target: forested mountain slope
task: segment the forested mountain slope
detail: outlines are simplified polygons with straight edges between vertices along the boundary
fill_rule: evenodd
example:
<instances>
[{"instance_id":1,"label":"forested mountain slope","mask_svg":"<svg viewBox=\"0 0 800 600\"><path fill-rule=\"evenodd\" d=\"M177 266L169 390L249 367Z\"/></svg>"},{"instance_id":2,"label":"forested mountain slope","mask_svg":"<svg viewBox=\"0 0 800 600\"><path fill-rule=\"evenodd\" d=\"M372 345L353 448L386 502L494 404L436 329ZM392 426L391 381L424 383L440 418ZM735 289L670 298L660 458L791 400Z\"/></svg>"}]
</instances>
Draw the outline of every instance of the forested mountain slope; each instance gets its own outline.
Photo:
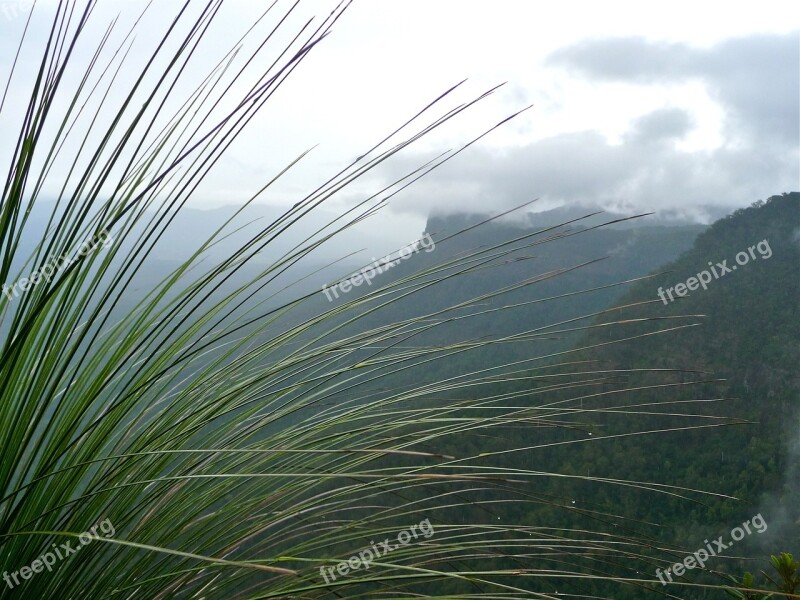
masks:
<instances>
[{"instance_id":1,"label":"forested mountain slope","mask_svg":"<svg viewBox=\"0 0 800 600\"><path fill-rule=\"evenodd\" d=\"M755 557L751 563L718 559L707 566L714 571L740 574L746 569L755 572L768 567L768 555L783 551L799 553L800 513L797 500L800 489L800 296L800 193L772 197L718 221L698 237L692 249L664 268L668 272L637 284L618 301L621 306L651 299L651 303L619 311L617 316L632 319L655 315L664 318L659 329L666 333L610 344L653 329L634 321L622 328L596 328L578 345L591 347L576 357L596 361L602 369L686 369L672 375L648 373L627 376L625 386L662 386L625 395L624 402L616 396L582 400L584 409L615 411L604 415L592 412L590 431L601 438L590 444L573 444L537 457L546 469L594 477L610 477L672 485L682 489L703 490L734 497L693 497L695 503L664 494L623 492L613 486L556 484L546 487L555 494L576 493L578 503L589 503L597 510L641 519L635 530L651 534L654 549L673 548L674 561L704 545L704 539L715 539L759 513L769 526L765 533L746 537L727 555ZM718 598L724 594L688 588L669 589L680 598ZM694 572L685 581L720 583L720 577ZM608 588L586 585L580 589L608 593ZM670 564L655 561L649 574ZM563 518L564 527L574 526L581 521ZM613 597L646 597L630 588L630 595ZM741 419L739 424L722 421L719 417ZM630 577L630 564L617 566ZM630 431L659 432L646 435L629 435ZM606 315L595 324L613 320ZM676 300L669 302L668 288Z\"/></svg>"},{"instance_id":2,"label":"forested mountain slope","mask_svg":"<svg viewBox=\"0 0 800 600\"><path fill-rule=\"evenodd\" d=\"M553 425L509 426L500 437L467 433L434 450L460 456L485 455L486 465L498 464L491 453L506 448L528 449L503 455L502 465L542 471L541 485L523 501L493 509L491 519L534 527L547 522L550 535L574 538L578 531L606 531L607 539L593 534L581 542L588 557L595 556L596 572L633 580L655 578L657 567L663 569L755 516L762 516L767 528L740 541L725 556L708 561L709 572L690 571L681 581L719 585L730 582L725 576L769 568L769 554L799 551L800 521L797 499L800 488L800 374L800 193L790 193L754 204L712 224L682 256L655 270L657 274L604 301L624 308L597 316L590 332L569 340L575 351L558 358L567 363L550 371L531 369L481 390L482 397L496 396L538 417L547 416ZM555 578L537 581L535 590L634 599L664 591L678 598L725 598L724 592L700 588L652 586L633 582L623 588L609 583ZM630 262L600 273L592 271L548 283L551 294L570 289L567 285L591 287L612 276L635 276ZM566 318L575 311L605 308L588 300L570 309L557 302L551 312L535 314L540 305L514 317L518 328ZM543 377L584 371L585 386L558 391ZM538 559L538 566L545 571L570 572L554 541L553 552ZM587 258L579 243L551 263ZM601 231L585 249L608 249L601 237L616 231ZM658 252L654 245L634 247L637 256ZM485 517L483 508L476 506L475 514L463 516L465 522ZM506 350L523 356L520 345ZM563 348L564 338L553 344Z\"/></svg>"}]
</instances>

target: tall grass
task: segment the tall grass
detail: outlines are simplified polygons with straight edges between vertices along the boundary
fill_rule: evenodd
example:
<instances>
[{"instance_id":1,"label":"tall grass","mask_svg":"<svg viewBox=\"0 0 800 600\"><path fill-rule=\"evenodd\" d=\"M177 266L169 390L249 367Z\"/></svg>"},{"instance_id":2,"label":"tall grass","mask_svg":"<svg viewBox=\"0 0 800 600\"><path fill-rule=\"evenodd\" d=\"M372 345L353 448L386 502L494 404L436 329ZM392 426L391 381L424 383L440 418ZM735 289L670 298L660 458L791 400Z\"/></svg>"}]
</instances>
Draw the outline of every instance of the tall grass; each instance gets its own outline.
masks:
<instances>
[{"instance_id":1,"label":"tall grass","mask_svg":"<svg viewBox=\"0 0 800 600\"><path fill-rule=\"evenodd\" d=\"M371 216L394 194L459 153L448 153L365 199L324 228L307 236L265 267L257 258L306 224L307 215L362 176L488 96L492 89L463 104L451 100L455 85L303 198L220 261L212 251L240 225L235 214L175 269L143 293L135 288L175 218L239 135L302 64L324 50L325 39L348 6L340 4L329 16L288 31L294 5L268 5L260 22L268 31L246 56L240 39L225 39L229 52L194 89L183 84L201 48L221 40L207 35L223 1L187 2L175 15L163 16L163 32L120 31L115 21L99 39L88 34L97 2L60 1L52 10L52 25L44 46L27 40L28 22L19 21L20 52L2 65L11 67L0 110L12 152L2 190L0 229L2 282L15 282L62 256L77 260L11 299L0 295L0 434L2 438L0 555L4 569L17 572L55 544L72 539L107 517L116 530L15 588L0 585L2 598L216 598L407 597L413 595L467 598L554 597L552 579L609 578L608 564L624 569L651 547L628 530L616 537L582 530L554 530L545 523L505 523L493 511L512 502L569 510L560 499L536 495L536 481L556 475L541 465L506 469L502 458L522 448L454 456L442 450L460 438L516 427L573 427L592 410L576 411L563 394L589 398L584 389L617 380L620 374L535 353L520 363L460 373L444 380L426 381L414 373L471 351L578 331L607 316L608 327L620 324L613 311L521 332L513 336L418 346L414 340L445 324L505 309L503 297L516 289L529 289L568 270L544 274L417 318L376 324L368 318L401 303L420 302L437 283L500 265L516 252L579 233L555 227L439 261L414 273L329 305L303 286L302 262L331 239ZM436 534L398 549L366 568L326 583L319 567L330 566L428 517ZM677 494L692 493L656 484L593 477L594 482ZM537 392L494 393L496 383L537 381ZM108 232L113 242L105 249L78 255L79 244ZM304 158L305 152L269 179L242 207L252 203ZM653 578L632 572L612 577L622 585L644 585ZM36 72L20 72L19 55L41 54ZM150 54L130 52L138 32L151 40ZM47 212L46 228L34 229L31 215ZM688 327L697 321L690 315L665 329ZM541 561L555 555L563 566L555 571ZM95 49L87 63L75 58L86 46ZM59 189L55 202L46 202L42 190ZM560 404L547 403L548 393L560 394Z\"/></svg>"}]
</instances>

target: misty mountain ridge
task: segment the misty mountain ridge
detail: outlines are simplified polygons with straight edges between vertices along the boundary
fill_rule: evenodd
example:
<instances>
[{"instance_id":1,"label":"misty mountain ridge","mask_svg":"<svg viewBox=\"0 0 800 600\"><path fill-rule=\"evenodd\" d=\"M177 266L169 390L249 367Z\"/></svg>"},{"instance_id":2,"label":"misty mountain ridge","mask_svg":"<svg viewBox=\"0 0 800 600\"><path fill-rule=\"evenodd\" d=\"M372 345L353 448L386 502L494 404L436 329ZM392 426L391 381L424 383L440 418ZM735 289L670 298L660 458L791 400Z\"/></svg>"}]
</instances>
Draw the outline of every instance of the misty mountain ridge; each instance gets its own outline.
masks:
<instances>
[{"instance_id":1,"label":"misty mountain ridge","mask_svg":"<svg viewBox=\"0 0 800 600\"><path fill-rule=\"evenodd\" d=\"M571 204L537 211L537 203L535 202L528 207L496 219L496 223L523 229L538 227L550 227L581 219L593 213L601 213L597 216L605 221L613 221L638 216L633 219L609 225L609 227L625 229L652 226L673 226L696 225L705 226L731 213L734 209L708 204L691 207L677 207L673 209L656 211L648 215L647 211L635 212L619 212L591 204L579 205ZM428 231L436 231L445 224L461 228L475 225L491 217L490 213L438 213L434 211L428 219ZM585 226L586 221L578 221L575 226Z\"/></svg>"}]
</instances>

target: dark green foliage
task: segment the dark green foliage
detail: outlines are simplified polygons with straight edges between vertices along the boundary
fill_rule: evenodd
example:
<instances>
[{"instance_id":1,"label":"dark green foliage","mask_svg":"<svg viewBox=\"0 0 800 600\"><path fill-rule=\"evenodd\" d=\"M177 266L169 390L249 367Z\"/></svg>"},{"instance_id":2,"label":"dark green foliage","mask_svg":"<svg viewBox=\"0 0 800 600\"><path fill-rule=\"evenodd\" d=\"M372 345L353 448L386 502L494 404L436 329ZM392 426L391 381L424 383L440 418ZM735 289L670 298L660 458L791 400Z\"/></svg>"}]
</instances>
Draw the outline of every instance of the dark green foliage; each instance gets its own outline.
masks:
<instances>
[{"instance_id":1,"label":"dark green foliage","mask_svg":"<svg viewBox=\"0 0 800 600\"><path fill-rule=\"evenodd\" d=\"M795 560L790 552L770 556L770 561L777 577L777 580L768 573L761 571L768 583L758 586L777 590L784 593L784 597L788 599L798 597L794 595L800 590L800 561ZM775 594L763 594L756 592L751 592L733 588L725 591L732 597L742 600L764 600L775 596ZM751 588L757 587L754 576L749 572L745 572L741 582L735 582L738 588Z\"/></svg>"},{"instance_id":2,"label":"dark green foliage","mask_svg":"<svg viewBox=\"0 0 800 600\"><path fill-rule=\"evenodd\" d=\"M773 197L721 220L699 235L693 249L662 269L670 272L638 283L617 301L621 305L650 300L651 304L620 311L628 320L656 313L675 320L685 314L693 327L671 332L673 320L664 321L663 333L616 344L617 340L646 333L645 327L633 321L623 328L594 330L578 344L593 347L573 357L593 361L604 370L697 368L700 372L665 375L646 371L625 374L623 384L607 382L597 392L641 386L668 385L659 389L643 389L640 393L593 397L568 401L597 441L591 444L575 443L581 436L563 432L526 434L510 429L506 435L518 445L566 444L538 450L516 460L517 465L589 477L589 482L541 483L539 490L557 497L573 499L576 507L637 519L631 530L651 536L657 546L671 549L675 561L703 545L703 540L725 533L759 512L771 526L766 534L751 536L737 545L735 555L763 556L762 544L796 544L799 534L797 455L790 453L799 436L800 292L800 193ZM708 267L708 261L732 260L736 253L768 238L773 256L753 261L666 307L658 298L658 288L674 286ZM688 502L672 496L624 490L591 483L591 477L612 477L669 484L684 490L703 489L734 497L705 498L700 502ZM564 527L587 526L585 519L544 508L530 512L511 508L500 517L519 522L546 522ZM739 563L721 558L711 568L715 571L738 571ZM679 590L679 597L712 598L714 594L688 588ZM605 584L577 586L585 593L612 594ZM639 598L648 595L616 590L615 598ZM703 575L692 578L705 583L719 582L718 577ZM654 435L629 435L661 429L674 430ZM618 517L612 517L609 532L622 525ZM641 576L651 575L660 563L655 561ZM738 425L720 419L721 414L738 420ZM621 562L619 574L630 570ZM656 529L646 523L660 523Z\"/></svg>"}]
</instances>

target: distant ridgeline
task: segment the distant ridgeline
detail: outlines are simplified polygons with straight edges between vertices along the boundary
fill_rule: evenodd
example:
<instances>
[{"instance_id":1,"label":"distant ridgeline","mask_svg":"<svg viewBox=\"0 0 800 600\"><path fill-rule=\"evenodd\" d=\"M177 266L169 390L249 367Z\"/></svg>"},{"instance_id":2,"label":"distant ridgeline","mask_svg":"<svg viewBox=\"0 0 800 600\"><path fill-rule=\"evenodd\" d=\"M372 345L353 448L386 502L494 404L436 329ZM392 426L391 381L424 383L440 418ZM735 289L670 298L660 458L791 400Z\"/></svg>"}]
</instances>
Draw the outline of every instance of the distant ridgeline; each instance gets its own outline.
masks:
<instances>
[{"instance_id":1,"label":"distant ridgeline","mask_svg":"<svg viewBox=\"0 0 800 600\"><path fill-rule=\"evenodd\" d=\"M617 219L620 215L602 214L564 226L558 225L592 213L592 209L570 208L531 214L525 223L493 222L469 229L486 217L458 215L430 218L425 230L436 240L436 251L416 255L373 283L379 284L398 279L427 266L540 231L545 232L529 239L536 242L558 234L575 234L513 252L494 261L492 265L436 283L421 293L376 312L360 325L366 328L399 319L413 319L515 284L530 278L542 278L533 285L483 301L477 306L459 311L460 315L525 303L529 303L435 327L429 334L416 337L414 343L436 345L472 338L498 338L596 312L608 307L626 291L626 285L607 286L642 276L673 260L688 249L705 226L693 224L653 224L649 217L578 233L596 225ZM462 372L466 369L506 363L531 354L531 347L521 351L517 343L499 343L489 349L472 351L430 365L430 374L438 378ZM560 335L536 341L535 354L559 352L573 346L576 335ZM551 278L549 274L560 269L575 269ZM585 293L575 293L601 287L605 288ZM465 229L469 230L454 237L448 237ZM369 291L362 285L360 293Z\"/></svg>"},{"instance_id":2,"label":"distant ridgeline","mask_svg":"<svg viewBox=\"0 0 800 600\"><path fill-rule=\"evenodd\" d=\"M669 317L662 321L595 328L575 344L585 348L570 359L597 361L596 368L609 372L625 369L683 369L702 372L625 374L625 385L607 384L564 406L594 412L567 416L568 421L587 424L584 431L576 432L510 429L502 445L510 447L560 442L564 445L538 449L516 456L519 466L592 478L608 478L664 484L734 496L738 501L671 489L700 503L650 491L591 481L542 478L540 509L511 504L501 518L530 525L559 523L565 528L604 530L615 536L629 532L652 539L654 548L673 548L674 561L760 512L769 528L762 535L748 536L729 554L753 557L754 561L709 560L708 568L737 575L769 568L768 555L784 551L800 554L800 270L800 192L771 197L717 221L699 235L690 250L656 271L670 271L637 283L615 300L620 306L648 300L653 302L598 317L594 324L641 317ZM619 598L650 598L654 592L585 581L558 584L559 591ZM598 571L633 578L652 577L658 563L631 559L608 563L598 561ZM666 305L659 299L658 289L674 288L712 267L717 273L705 287L699 286ZM682 598L723 598L723 592L681 587L666 590ZM686 581L720 584L727 582L720 576L700 575L695 570ZM641 333L698 325L615 343ZM614 395L615 388L645 388L656 384L662 387ZM559 568L558 561L543 562L541 568ZM740 419L739 425L719 420L719 416ZM631 552L649 554L648 548L630 548ZM581 444L590 431L595 441ZM542 402L532 393L530 405ZM562 397L576 398L574 391ZM637 252L650 250L642 244Z\"/></svg>"},{"instance_id":3,"label":"distant ridgeline","mask_svg":"<svg viewBox=\"0 0 800 600\"><path fill-rule=\"evenodd\" d=\"M693 248L663 270L672 271L636 285L620 300L620 304L658 297L658 287L673 288L706 270L717 271L705 288L697 285L677 301L624 312L625 317L699 315L706 317L665 321L664 329L683 323L698 323L702 325L585 351L582 357L599 359L604 368L696 368L707 373L673 378L681 383L718 378L726 379L723 383L682 386L658 392L646 391L628 400L632 404L687 398L728 400L685 405L676 404L650 410L675 413L690 413L741 418L749 424L680 431L612 440L575 448L561 458L564 468L633 480L652 481L735 496L739 501L703 498L704 504L682 502L656 495L622 497L609 487L594 488L592 501L616 512L663 525L653 537L660 542L676 542L690 548L702 547L704 538L714 538L759 512L770 526L767 532L739 544L732 555L761 557L758 562L741 564L738 573L733 565L720 561L707 567L737 574L769 568L764 555L800 551L800 358L800 192L771 197L720 220L698 236ZM632 416L626 423L627 430L633 421L641 431L699 425L693 418ZM589 345L634 335L645 328L634 324L624 330L595 330L584 341ZM689 598L713 598L718 596L681 587L678 596ZM604 434L612 434L618 429L610 422ZM637 384L647 384L648 377L642 377Z\"/></svg>"},{"instance_id":4,"label":"distant ridgeline","mask_svg":"<svg viewBox=\"0 0 800 600\"><path fill-rule=\"evenodd\" d=\"M597 561L598 572L630 578L652 579L666 552L678 559L761 512L769 529L738 543L732 555L757 557L757 562L709 561L708 569L735 574L769 568L765 555L786 551L800 554L800 410L800 192L771 197L721 219L709 227L628 225L600 229L528 249L511 256L504 265L433 286L424 293L424 308L411 301L394 305L375 322L422 314L538 274L608 256L602 261L488 303L495 307L529 299L557 296L658 272L662 274L629 285L491 313L488 317L459 321L457 331L446 326L416 343L440 344L449 339L502 336L618 306L648 302L601 315L587 324L624 323L520 344L500 344L451 357L447 362L431 364L427 377L436 378L530 357L560 350L586 348L560 357L561 361L584 361L601 375L584 375L586 387L542 395L545 385L532 379L504 380L480 390L480 397L512 393L506 404L535 407L560 399L565 412L552 418L571 427L516 426L485 436L467 434L436 445L435 451L462 457L505 448L530 448L485 463L571 475L574 479L543 476L528 501L492 507L492 519L516 523L650 538L652 546L627 548L637 558ZM519 226L492 223L441 245L438 240L477 221L470 217L433 218L426 229L437 241L437 251L402 265L394 276L480 245L492 245L533 229L552 225L545 212L540 222ZM534 577L532 589L629 599L653 597L653 591L594 582L553 580L552 590ZM736 500L673 489L671 494L601 482L600 478L657 483L733 496ZM723 592L681 587L666 590L681 598L722 598ZM728 580L694 571L684 581L724 584ZM663 304L658 291L682 285L675 301ZM557 556L540 558L540 569L564 569ZM712 268L716 274L704 288L691 279ZM486 508L476 506L474 515L458 515L464 522L485 519ZM649 317L662 318L644 323L630 320ZM486 568L508 566L487 562ZM636 335L664 331L626 341Z\"/></svg>"}]
</instances>

